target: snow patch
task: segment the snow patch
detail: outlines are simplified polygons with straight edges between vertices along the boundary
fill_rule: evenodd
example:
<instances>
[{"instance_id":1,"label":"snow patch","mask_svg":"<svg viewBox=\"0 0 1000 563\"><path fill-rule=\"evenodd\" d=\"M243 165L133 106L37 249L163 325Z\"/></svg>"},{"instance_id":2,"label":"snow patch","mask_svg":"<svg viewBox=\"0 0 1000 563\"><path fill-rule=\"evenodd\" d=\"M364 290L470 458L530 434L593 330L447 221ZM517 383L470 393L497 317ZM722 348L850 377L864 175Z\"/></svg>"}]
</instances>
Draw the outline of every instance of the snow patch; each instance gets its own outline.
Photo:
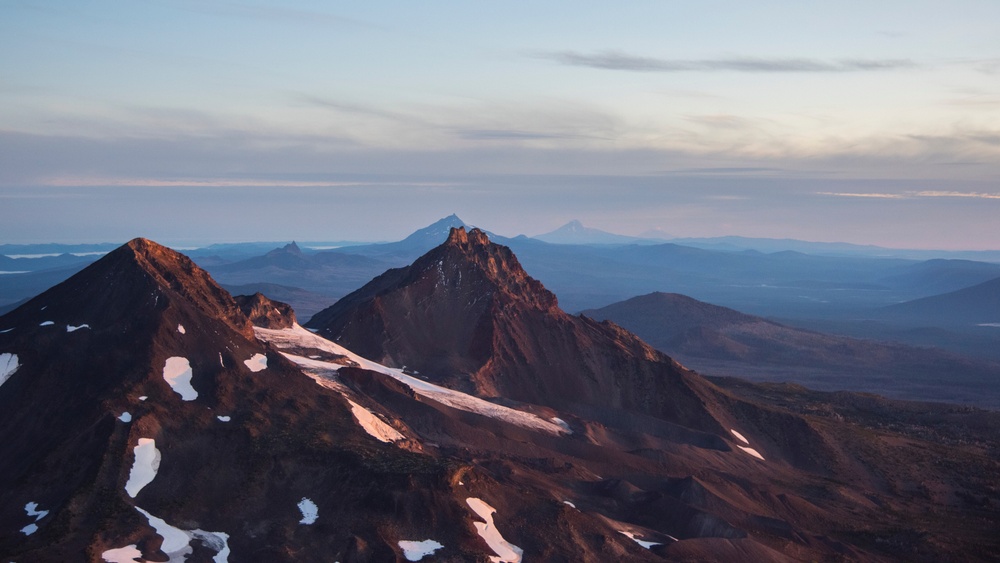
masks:
<instances>
[{"instance_id":1,"label":"snow patch","mask_svg":"<svg viewBox=\"0 0 1000 563\"><path fill-rule=\"evenodd\" d=\"M493 519L493 515L497 510L479 498L469 497L466 502L470 507L485 522L474 522L477 531L496 555L489 558L494 563L521 563L523 555L523 550L505 540L495 526Z\"/></svg>"},{"instance_id":2,"label":"snow patch","mask_svg":"<svg viewBox=\"0 0 1000 563\"><path fill-rule=\"evenodd\" d=\"M178 324L177 327L177 332L179 332L181 334L186 334L186 330L184 326L180 324Z\"/></svg>"},{"instance_id":3,"label":"snow patch","mask_svg":"<svg viewBox=\"0 0 1000 563\"><path fill-rule=\"evenodd\" d=\"M81 324L83 325L75 326L71 325L67 325L66 329L68 333L71 333L81 329L90 329L90 328L89 324Z\"/></svg>"},{"instance_id":4,"label":"snow patch","mask_svg":"<svg viewBox=\"0 0 1000 563\"><path fill-rule=\"evenodd\" d=\"M301 524L311 525L318 519L318 507L313 501L305 497L303 497L301 501L297 505L302 515L302 519L298 522Z\"/></svg>"},{"instance_id":5,"label":"snow patch","mask_svg":"<svg viewBox=\"0 0 1000 563\"><path fill-rule=\"evenodd\" d=\"M197 391L192 387L191 382L193 373L188 359L174 356L167 359L164 366L163 377L175 392L179 394L184 401L190 401L196 399L198 395Z\"/></svg>"},{"instance_id":6,"label":"snow patch","mask_svg":"<svg viewBox=\"0 0 1000 563\"><path fill-rule=\"evenodd\" d=\"M220 366L224 368L225 368L225 366L222 354L221 355L221 351L219 354L219 358Z\"/></svg>"},{"instance_id":7,"label":"snow patch","mask_svg":"<svg viewBox=\"0 0 1000 563\"><path fill-rule=\"evenodd\" d=\"M137 506L136 509L147 518L150 526L154 528L155 532L163 538L160 548L168 557L170 562L177 561L184 561L189 554L193 551L189 544L191 538L185 531L168 524L162 519L155 516Z\"/></svg>"},{"instance_id":8,"label":"snow patch","mask_svg":"<svg viewBox=\"0 0 1000 563\"><path fill-rule=\"evenodd\" d=\"M253 355L250 359L244 361L244 363L252 372L257 373L267 368L267 357L262 354L258 353Z\"/></svg>"},{"instance_id":9,"label":"snow patch","mask_svg":"<svg viewBox=\"0 0 1000 563\"><path fill-rule=\"evenodd\" d=\"M161 455L155 446L155 440L148 438L140 438L133 451L135 457L125 489L129 496L133 498L147 485L155 478L161 461Z\"/></svg>"},{"instance_id":10,"label":"snow patch","mask_svg":"<svg viewBox=\"0 0 1000 563\"><path fill-rule=\"evenodd\" d=\"M763 461L766 459L756 450L752 448L744 446L737 445L738 448L750 455Z\"/></svg>"},{"instance_id":11,"label":"snow patch","mask_svg":"<svg viewBox=\"0 0 1000 563\"><path fill-rule=\"evenodd\" d=\"M132 418L131 414L127 411L125 411L118 417L117 418L121 421L125 423L127 423L131 422Z\"/></svg>"},{"instance_id":12,"label":"snow patch","mask_svg":"<svg viewBox=\"0 0 1000 563\"><path fill-rule=\"evenodd\" d=\"M980 323L976 326L987 327L993 327L1000 328L1000 323Z\"/></svg>"},{"instance_id":13,"label":"snow patch","mask_svg":"<svg viewBox=\"0 0 1000 563\"><path fill-rule=\"evenodd\" d=\"M550 419L550 420L564 429L567 434L572 434L573 432L568 423L562 419L558 417L554 417Z\"/></svg>"},{"instance_id":14,"label":"snow patch","mask_svg":"<svg viewBox=\"0 0 1000 563\"><path fill-rule=\"evenodd\" d=\"M731 433L737 438L744 443L744 444L749 445L749 441L740 433L734 429L731 429Z\"/></svg>"},{"instance_id":15,"label":"snow patch","mask_svg":"<svg viewBox=\"0 0 1000 563\"><path fill-rule=\"evenodd\" d=\"M46 510L38 510L38 504L34 502L29 502L24 507L25 511L29 517L34 517L35 521L21 529L21 532L26 535L30 535L37 531L38 529L37 523L50 512Z\"/></svg>"},{"instance_id":16,"label":"snow patch","mask_svg":"<svg viewBox=\"0 0 1000 563\"><path fill-rule=\"evenodd\" d=\"M661 543L645 541L637 538L635 535L629 532L621 530L618 532L628 537L644 548L649 549L654 546L658 545L662 545Z\"/></svg>"},{"instance_id":17,"label":"snow patch","mask_svg":"<svg viewBox=\"0 0 1000 563\"><path fill-rule=\"evenodd\" d=\"M19 367L18 355L10 353L4 353L0 355L0 385L2 385L16 372Z\"/></svg>"},{"instance_id":18,"label":"snow patch","mask_svg":"<svg viewBox=\"0 0 1000 563\"><path fill-rule=\"evenodd\" d=\"M2 330L0 330L0 334L11 332L16 327L13 327L8 329Z\"/></svg>"},{"instance_id":19,"label":"snow patch","mask_svg":"<svg viewBox=\"0 0 1000 563\"><path fill-rule=\"evenodd\" d=\"M148 398L148 396L144 396L146 395L138 397L139 402L140 401L146 401Z\"/></svg>"},{"instance_id":20,"label":"snow patch","mask_svg":"<svg viewBox=\"0 0 1000 563\"><path fill-rule=\"evenodd\" d=\"M164 538L160 548L168 557L170 563L186 561L193 549L190 545L191 540L196 539L201 541L203 545L217 553L213 558L213 563L227 563L230 552L228 544L229 535L221 532L210 532L199 529L189 530L180 529L169 524L164 520L153 515L137 506L136 510L145 516L157 534Z\"/></svg>"},{"instance_id":21,"label":"snow patch","mask_svg":"<svg viewBox=\"0 0 1000 563\"><path fill-rule=\"evenodd\" d=\"M39 326L50 326L56 324L52 321L45 321L41 323L40 322Z\"/></svg>"},{"instance_id":22,"label":"snow patch","mask_svg":"<svg viewBox=\"0 0 1000 563\"><path fill-rule=\"evenodd\" d=\"M230 416L217 416L216 418L220 421L224 422L228 422L232 419L231 418Z\"/></svg>"},{"instance_id":23,"label":"snow patch","mask_svg":"<svg viewBox=\"0 0 1000 563\"><path fill-rule=\"evenodd\" d=\"M401 369L390 368L364 358L295 324L292 328L280 329L253 328L257 337L280 348L314 348L337 355L345 356L350 360L358 364L361 368L385 374L407 385L417 394L457 409L486 416L531 429L557 435L564 434L568 431L560 425L535 415L500 405L457 391L436 385L404 373ZM304 372L322 385L323 375L330 372L337 372L343 365L311 359L286 353L281 354L300 366Z\"/></svg>"},{"instance_id":24,"label":"snow patch","mask_svg":"<svg viewBox=\"0 0 1000 563\"><path fill-rule=\"evenodd\" d=\"M573 502L567 500L565 501L563 501L563 503L575 509L577 508Z\"/></svg>"},{"instance_id":25,"label":"snow patch","mask_svg":"<svg viewBox=\"0 0 1000 563\"><path fill-rule=\"evenodd\" d=\"M402 540L398 541L398 545L403 551L404 557L409 561L418 561L428 555L432 554L437 550L445 547L438 542L430 539L421 541L409 540Z\"/></svg>"},{"instance_id":26,"label":"snow patch","mask_svg":"<svg viewBox=\"0 0 1000 563\"><path fill-rule=\"evenodd\" d=\"M141 551L137 549L137 544L131 544L127 546L119 548L107 550L102 553L102 559L108 563L135 563L137 559L142 557Z\"/></svg>"},{"instance_id":27,"label":"snow patch","mask_svg":"<svg viewBox=\"0 0 1000 563\"><path fill-rule=\"evenodd\" d=\"M347 398L354 416L362 428L371 436L382 442L389 443L405 439L405 436L400 433L394 428L383 421L367 409Z\"/></svg>"}]
</instances>

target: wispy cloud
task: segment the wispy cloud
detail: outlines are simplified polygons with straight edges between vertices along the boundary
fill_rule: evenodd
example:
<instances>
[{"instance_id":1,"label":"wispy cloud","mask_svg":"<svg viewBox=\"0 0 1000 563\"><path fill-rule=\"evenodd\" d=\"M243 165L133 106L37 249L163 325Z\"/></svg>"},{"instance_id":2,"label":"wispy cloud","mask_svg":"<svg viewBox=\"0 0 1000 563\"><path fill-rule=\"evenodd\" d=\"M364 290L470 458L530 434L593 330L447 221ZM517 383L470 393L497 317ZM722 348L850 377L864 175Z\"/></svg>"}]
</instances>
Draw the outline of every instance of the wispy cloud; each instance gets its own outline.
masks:
<instances>
[{"instance_id":1,"label":"wispy cloud","mask_svg":"<svg viewBox=\"0 0 1000 563\"><path fill-rule=\"evenodd\" d=\"M428 125L427 121L411 115L394 111L381 109L374 106L352 103L306 94L297 94L298 100L306 104L339 112L380 118L401 123Z\"/></svg>"},{"instance_id":2,"label":"wispy cloud","mask_svg":"<svg viewBox=\"0 0 1000 563\"><path fill-rule=\"evenodd\" d=\"M945 190L925 190L923 191L912 191L897 193L867 193L845 192L815 192L820 195L839 197L860 198L891 199L941 198L963 198L986 199L1000 199L1000 193L947 191Z\"/></svg>"},{"instance_id":3,"label":"wispy cloud","mask_svg":"<svg viewBox=\"0 0 1000 563\"><path fill-rule=\"evenodd\" d=\"M798 73L875 71L913 68L919 65L908 59L850 59L828 60L805 58L776 58L736 57L705 59L667 59L639 56L617 51L604 51L593 53L583 53L571 51L532 52L531 57L552 61L564 65L633 72L738 72L761 73Z\"/></svg>"}]
</instances>

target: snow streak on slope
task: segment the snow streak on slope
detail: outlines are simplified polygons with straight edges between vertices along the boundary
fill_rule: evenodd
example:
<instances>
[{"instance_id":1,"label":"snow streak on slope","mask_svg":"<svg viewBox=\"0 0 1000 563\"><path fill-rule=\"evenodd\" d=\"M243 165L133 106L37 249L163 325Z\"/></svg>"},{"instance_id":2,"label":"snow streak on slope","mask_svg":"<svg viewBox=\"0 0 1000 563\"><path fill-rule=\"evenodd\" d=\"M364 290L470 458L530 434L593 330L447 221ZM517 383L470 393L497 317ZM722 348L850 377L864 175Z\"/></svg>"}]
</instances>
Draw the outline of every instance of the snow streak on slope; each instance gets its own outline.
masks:
<instances>
[{"instance_id":1,"label":"snow streak on slope","mask_svg":"<svg viewBox=\"0 0 1000 563\"><path fill-rule=\"evenodd\" d=\"M312 348L343 356L358 364L361 368L385 374L407 385L417 394L454 408L498 419L524 427L553 434L564 434L568 431L558 424L525 412L495 404L461 392L436 385L405 374L401 369L390 368L364 358L295 324L292 328L280 329L253 328L257 337L274 345L279 348ZM324 375L339 370L342 366L335 363L316 360L290 354L282 353L301 367L309 376Z\"/></svg>"},{"instance_id":2,"label":"snow streak on slope","mask_svg":"<svg viewBox=\"0 0 1000 563\"><path fill-rule=\"evenodd\" d=\"M134 449L134 461L125 489L129 496L133 498L147 485L155 478L161 461L161 454L155 446L155 440L147 438L140 438Z\"/></svg>"},{"instance_id":3,"label":"snow streak on slope","mask_svg":"<svg viewBox=\"0 0 1000 563\"><path fill-rule=\"evenodd\" d=\"M520 563L523 556L523 550L505 540L495 526L493 518L496 509L480 499L471 497L466 500L470 507L485 522L473 522L480 535L497 555L489 559L494 563Z\"/></svg>"},{"instance_id":4,"label":"snow streak on slope","mask_svg":"<svg viewBox=\"0 0 1000 563\"><path fill-rule=\"evenodd\" d=\"M348 399L353 414L359 424L367 433L380 441L388 443L405 439L405 436L400 433L394 428L384 422L367 409Z\"/></svg>"},{"instance_id":5,"label":"snow streak on slope","mask_svg":"<svg viewBox=\"0 0 1000 563\"><path fill-rule=\"evenodd\" d=\"M742 434L734 429L731 429L731 433L747 446L737 444L737 447L746 453L754 457L764 461L765 459L756 449L749 447L750 443Z\"/></svg>"},{"instance_id":6,"label":"snow streak on slope","mask_svg":"<svg viewBox=\"0 0 1000 563\"><path fill-rule=\"evenodd\" d=\"M646 549L650 549L654 546L662 544L655 542L644 541L638 538L632 533L627 531L620 531L618 532L628 537L634 541L642 547Z\"/></svg>"}]
</instances>

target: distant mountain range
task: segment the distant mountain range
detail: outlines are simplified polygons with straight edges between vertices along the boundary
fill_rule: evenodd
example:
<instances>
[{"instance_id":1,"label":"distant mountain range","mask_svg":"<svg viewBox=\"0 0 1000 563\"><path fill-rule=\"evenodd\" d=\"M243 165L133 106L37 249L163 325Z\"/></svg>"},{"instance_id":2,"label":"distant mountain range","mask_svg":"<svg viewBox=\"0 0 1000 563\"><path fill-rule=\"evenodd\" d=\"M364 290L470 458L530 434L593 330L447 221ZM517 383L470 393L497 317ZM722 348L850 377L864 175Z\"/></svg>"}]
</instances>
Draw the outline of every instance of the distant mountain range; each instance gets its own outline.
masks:
<instances>
[{"instance_id":1,"label":"distant mountain range","mask_svg":"<svg viewBox=\"0 0 1000 563\"><path fill-rule=\"evenodd\" d=\"M581 313L597 320L610 320L633 332L661 351L704 373L734 376L767 381L788 381L823 390L851 390L871 392L912 400L944 400L1000 409L1000 363L972 360L936 349L824 334L795 328L675 294L653 293Z\"/></svg>"},{"instance_id":2,"label":"distant mountain range","mask_svg":"<svg viewBox=\"0 0 1000 563\"><path fill-rule=\"evenodd\" d=\"M532 238L554 244L600 244L653 244L664 241L615 234L593 228L585 227L579 220L574 220L555 230Z\"/></svg>"},{"instance_id":3,"label":"distant mountain range","mask_svg":"<svg viewBox=\"0 0 1000 563\"><path fill-rule=\"evenodd\" d=\"M9 429L0 449L0 556L6 561L383 561L614 561L991 560L1000 549L996 446L1000 441L1000 414L949 405L891 401L868 395L817 393L797 386L757 385L733 378L703 378L614 324L566 314L548 289L522 269L518 257L479 229L451 228L445 240L406 266L385 272L310 320L318 335L299 327L290 307L257 294L234 298L189 258L147 240L135 239L0 318L0 428ZM294 266L296 249L290 246L270 259Z\"/></svg>"}]
</instances>

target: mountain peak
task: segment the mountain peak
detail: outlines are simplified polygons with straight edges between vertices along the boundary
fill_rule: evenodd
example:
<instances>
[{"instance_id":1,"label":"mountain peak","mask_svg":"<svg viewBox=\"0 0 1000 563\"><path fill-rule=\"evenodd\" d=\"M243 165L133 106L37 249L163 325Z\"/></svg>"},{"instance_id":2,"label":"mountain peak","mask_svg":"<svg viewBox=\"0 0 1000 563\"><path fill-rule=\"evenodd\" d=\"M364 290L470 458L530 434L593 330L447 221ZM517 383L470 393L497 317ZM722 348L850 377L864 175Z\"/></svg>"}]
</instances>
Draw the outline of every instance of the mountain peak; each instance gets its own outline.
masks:
<instances>
[{"instance_id":1,"label":"mountain peak","mask_svg":"<svg viewBox=\"0 0 1000 563\"><path fill-rule=\"evenodd\" d=\"M620 235L585 226L580 220L574 219L553 231L539 235L533 238L555 244L633 244L638 240L634 237Z\"/></svg>"},{"instance_id":2,"label":"mountain peak","mask_svg":"<svg viewBox=\"0 0 1000 563\"><path fill-rule=\"evenodd\" d=\"M473 228L467 232L464 226L451 227L448 238L445 245L474 248L472 247L486 247L491 243L486 233L477 228Z\"/></svg>"},{"instance_id":3,"label":"mountain peak","mask_svg":"<svg viewBox=\"0 0 1000 563\"><path fill-rule=\"evenodd\" d=\"M27 315L31 303L42 304L51 320L77 324L83 323L112 325L120 323L124 326L148 321L158 316L173 303L180 308L197 307L226 322L234 329L246 335L252 335L251 325L228 293L224 290L202 269L186 256L148 239L136 238L112 251L75 275L36 297L20 308Z\"/></svg>"}]
</instances>

